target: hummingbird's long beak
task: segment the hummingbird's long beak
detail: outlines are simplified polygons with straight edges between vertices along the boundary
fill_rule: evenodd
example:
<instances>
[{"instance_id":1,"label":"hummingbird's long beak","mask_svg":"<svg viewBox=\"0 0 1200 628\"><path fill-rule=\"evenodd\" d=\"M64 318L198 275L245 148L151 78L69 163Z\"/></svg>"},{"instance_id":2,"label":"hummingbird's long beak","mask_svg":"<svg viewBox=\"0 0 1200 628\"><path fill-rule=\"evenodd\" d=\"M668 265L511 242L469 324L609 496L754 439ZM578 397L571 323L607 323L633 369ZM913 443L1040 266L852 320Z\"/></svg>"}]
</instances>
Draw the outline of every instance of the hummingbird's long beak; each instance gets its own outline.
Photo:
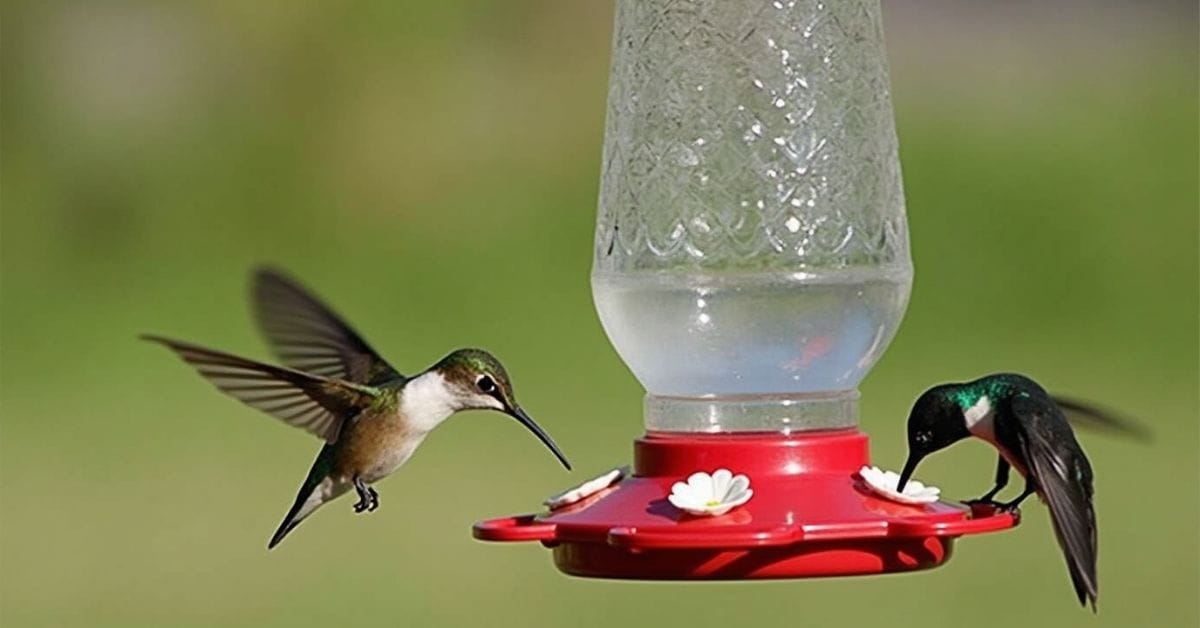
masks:
<instances>
[{"instance_id":1,"label":"hummingbird's long beak","mask_svg":"<svg viewBox=\"0 0 1200 628\"><path fill-rule=\"evenodd\" d=\"M567 470L571 470L572 468L568 460L552 439L521 407L515 405L506 412L519 421L539 438L554 454Z\"/></svg>"},{"instance_id":2,"label":"hummingbird's long beak","mask_svg":"<svg viewBox=\"0 0 1200 628\"><path fill-rule=\"evenodd\" d=\"M897 487L896 491L902 493L907 483L921 460L925 456L916 452L911 452L902 471Z\"/></svg>"}]
</instances>

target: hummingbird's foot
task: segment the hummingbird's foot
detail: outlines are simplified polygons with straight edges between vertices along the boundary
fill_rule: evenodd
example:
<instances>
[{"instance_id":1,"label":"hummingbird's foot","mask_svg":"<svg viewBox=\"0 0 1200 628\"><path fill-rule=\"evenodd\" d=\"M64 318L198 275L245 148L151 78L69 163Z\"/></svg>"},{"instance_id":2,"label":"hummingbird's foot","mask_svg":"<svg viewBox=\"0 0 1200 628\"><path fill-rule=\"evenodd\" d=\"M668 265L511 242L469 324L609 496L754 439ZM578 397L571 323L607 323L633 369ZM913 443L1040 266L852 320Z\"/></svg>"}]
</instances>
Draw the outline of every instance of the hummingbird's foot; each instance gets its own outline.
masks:
<instances>
[{"instance_id":1,"label":"hummingbird's foot","mask_svg":"<svg viewBox=\"0 0 1200 628\"><path fill-rule=\"evenodd\" d=\"M990 506L999 509L1004 505L988 497L975 498L977 499L963 500L961 503L970 507Z\"/></svg>"},{"instance_id":2,"label":"hummingbird's foot","mask_svg":"<svg viewBox=\"0 0 1200 628\"><path fill-rule=\"evenodd\" d=\"M999 512L1016 514L1019 513L1019 506L1025 499L1036 491L1035 485L1031 482L1027 482L1025 490L1017 497L1011 501L998 504L997 508Z\"/></svg>"},{"instance_id":3,"label":"hummingbird's foot","mask_svg":"<svg viewBox=\"0 0 1200 628\"><path fill-rule=\"evenodd\" d=\"M374 511L378 506L379 501L378 494L373 488L368 486L364 483L359 478L355 478L354 485L360 499L354 505L354 509L355 513L360 513L368 511Z\"/></svg>"},{"instance_id":4,"label":"hummingbird's foot","mask_svg":"<svg viewBox=\"0 0 1200 628\"><path fill-rule=\"evenodd\" d=\"M996 503L997 512L1015 514L1019 514L1020 510L1019 504L1016 499L1012 502Z\"/></svg>"}]
</instances>

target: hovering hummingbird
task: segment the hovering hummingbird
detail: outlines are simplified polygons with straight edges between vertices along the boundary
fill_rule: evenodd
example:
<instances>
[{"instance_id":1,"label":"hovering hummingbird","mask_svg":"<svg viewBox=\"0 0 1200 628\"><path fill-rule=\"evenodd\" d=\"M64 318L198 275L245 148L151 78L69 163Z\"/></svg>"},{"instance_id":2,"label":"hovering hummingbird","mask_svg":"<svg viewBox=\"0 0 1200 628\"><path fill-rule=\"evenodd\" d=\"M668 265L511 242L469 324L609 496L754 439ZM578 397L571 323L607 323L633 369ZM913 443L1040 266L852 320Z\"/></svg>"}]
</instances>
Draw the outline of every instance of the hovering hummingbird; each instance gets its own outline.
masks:
<instances>
[{"instance_id":1,"label":"hovering hummingbird","mask_svg":"<svg viewBox=\"0 0 1200 628\"><path fill-rule=\"evenodd\" d=\"M971 435L992 444L999 452L994 485L986 494L968 504L991 504L1004 511L1015 511L1023 500L1036 491L1048 506L1058 542L1063 551L1080 604L1090 603L1094 612L1098 593L1097 574L1097 528L1093 502L1093 470L1057 400L1035 382L1019 374L994 374L969 382L940 385L927 390L916 400L907 423L909 454L897 487L901 492L922 458ZM1089 405L1063 399L1062 404L1071 414L1088 416L1101 425L1121 426L1122 422ZM1026 480L1023 492L1011 501L1000 503L992 499L1007 485L1011 466L1016 468Z\"/></svg>"},{"instance_id":2,"label":"hovering hummingbird","mask_svg":"<svg viewBox=\"0 0 1200 628\"><path fill-rule=\"evenodd\" d=\"M514 417L540 439L569 471L570 464L554 442L516 402L508 374L497 359L482 349L457 349L420 374L406 378L377 354L355 331L318 298L279 271L260 269L254 274L253 297L257 321L272 348L286 366L275 366L155 335L142 336L171 348L220 390L295 427L302 428L325 441L291 507L267 546L272 549L297 525L324 504L354 488L359 498L354 507L356 513L376 510L380 499L373 485L406 462L430 431L456 412L471 409L495 409Z\"/></svg>"}]
</instances>

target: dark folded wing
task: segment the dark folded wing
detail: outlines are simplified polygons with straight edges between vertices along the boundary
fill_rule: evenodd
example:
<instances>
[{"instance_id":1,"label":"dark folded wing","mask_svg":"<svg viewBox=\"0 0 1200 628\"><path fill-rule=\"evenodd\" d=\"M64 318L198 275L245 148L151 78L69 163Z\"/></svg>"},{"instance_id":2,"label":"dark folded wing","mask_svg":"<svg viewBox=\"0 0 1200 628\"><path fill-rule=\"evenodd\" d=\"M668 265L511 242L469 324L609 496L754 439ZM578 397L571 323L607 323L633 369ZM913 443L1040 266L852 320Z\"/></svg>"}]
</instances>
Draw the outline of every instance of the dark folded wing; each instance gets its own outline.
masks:
<instances>
[{"instance_id":1,"label":"dark folded wing","mask_svg":"<svg viewBox=\"0 0 1200 628\"><path fill-rule=\"evenodd\" d=\"M1024 457L1029 462L1029 470L1049 507L1056 535L1064 552L1080 604L1090 600L1094 609L1098 591L1096 568L1098 542L1095 514L1092 502L1093 492L1092 469L1062 413L1051 399L1017 395L1011 404L1018 423L1017 435Z\"/></svg>"},{"instance_id":2,"label":"dark folded wing","mask_svg":"<svg viewBox=\"0 0 1200 628\"><path fill-rule=\"evenodd\" d=\"M362 384L377 384L403 378L400 374L382 358L345 322L318 298L294 280L279 271L264 268L256 271L253 284L253 297L255 314L260 327L274 351L286 365L302 371Z\"/></svg>"},{"instance_id":3,"label":"dark folded wing","mask_svg":"<svg viewBox=\"0 0 1200 628\"><path fill-rule=\"evenodd\" d=\"M345 421L355 416L374 401L375 393L369 389L346 382L261 363L179 341L147 334L144 339L162 344L173 350L220 390L253 407L278 418L288 424L305 430L331 443L335 442Z\"/></svg>"},{"instance_id":4,"label":"dark folded wing","mask_svg":"<svg viewBox=\"0 0 1200 628\"><path fill-rule=\"evenodd\" d=\"M1054 396L1054 401L1065 414L1067 418L1072 424L1087 428L1095 428L1120 433L1142 442L1148 442L1153 439L1150 429L1143 425L1131 419L1100 408L1088 402L1081 401L1076 399Z\"/></svg>"}]
</instances>

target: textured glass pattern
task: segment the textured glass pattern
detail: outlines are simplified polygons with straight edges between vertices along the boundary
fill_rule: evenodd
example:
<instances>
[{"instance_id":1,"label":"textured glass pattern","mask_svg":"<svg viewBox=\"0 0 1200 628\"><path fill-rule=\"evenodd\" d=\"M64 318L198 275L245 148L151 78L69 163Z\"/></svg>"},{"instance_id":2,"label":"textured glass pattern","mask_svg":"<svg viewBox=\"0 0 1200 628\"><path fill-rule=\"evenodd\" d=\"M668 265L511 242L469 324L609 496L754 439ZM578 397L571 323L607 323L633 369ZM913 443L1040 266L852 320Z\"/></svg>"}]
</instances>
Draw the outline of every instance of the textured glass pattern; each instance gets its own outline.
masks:
<instances>
[{"instance_id":1,"label":"textured glass pattern","mask_svg":"<svg viewBox=\"0 0 1200 628\"><path fill-rule=\"evenodd\" d=\"M909 261L901 182L878 0L720 1L618 0L596 244L596 275L630 271L833 270L872 265L907 272Z\"/></svg>"},{"instance_id":2,"label":"textured glass pattern","mask_svg":"<svg viewBox=\"0 0 1200 628\"><path fill-rule=\"evenodd\" d=\"M646 389L646 428L657 431L792 431L848 426L857 422L857 386L891 341L906 308L912 277L878 0L783 1L679 0L618 0L592 288L599 317L616 350Z\"/></svg>"}]
</instances>

